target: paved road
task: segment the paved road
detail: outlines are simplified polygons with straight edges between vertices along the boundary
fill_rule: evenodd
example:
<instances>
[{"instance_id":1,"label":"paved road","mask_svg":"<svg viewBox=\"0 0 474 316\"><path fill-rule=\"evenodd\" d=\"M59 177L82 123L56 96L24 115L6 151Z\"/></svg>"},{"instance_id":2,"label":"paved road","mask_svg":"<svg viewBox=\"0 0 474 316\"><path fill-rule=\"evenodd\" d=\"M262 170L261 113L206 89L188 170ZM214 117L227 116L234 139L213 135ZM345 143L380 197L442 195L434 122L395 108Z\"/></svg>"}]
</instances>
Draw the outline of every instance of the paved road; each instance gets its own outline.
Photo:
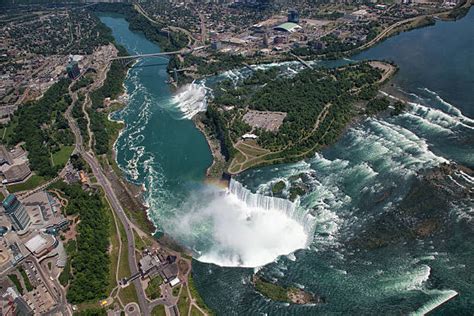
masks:
<instances>
[{"instance_id":1,"label":"paved road","mask_svg":"<svg viewBox=\"0 0 474 316\"><path fill-rule=\"evenodd\" d=\"M70 94L73 101L71 105L65 113L65 115L75 136L75 152L80 153L84 160L89 164L98 183L103 187L106 197L112 208L122 223L125 229L127 239L128 255L128 262L132 275L138 272L135 253L135 244L133 232L129 221L110 183L104 174L103 170L93 153L84 150L82 136L76 123L71 114L73 106L77 100L77 92L72 92L70 89ZM140 310L143 315L150 315L150 313L144 291L139 279L138 279L133 282L136 289Z\"/></svg>"}]
</instances>

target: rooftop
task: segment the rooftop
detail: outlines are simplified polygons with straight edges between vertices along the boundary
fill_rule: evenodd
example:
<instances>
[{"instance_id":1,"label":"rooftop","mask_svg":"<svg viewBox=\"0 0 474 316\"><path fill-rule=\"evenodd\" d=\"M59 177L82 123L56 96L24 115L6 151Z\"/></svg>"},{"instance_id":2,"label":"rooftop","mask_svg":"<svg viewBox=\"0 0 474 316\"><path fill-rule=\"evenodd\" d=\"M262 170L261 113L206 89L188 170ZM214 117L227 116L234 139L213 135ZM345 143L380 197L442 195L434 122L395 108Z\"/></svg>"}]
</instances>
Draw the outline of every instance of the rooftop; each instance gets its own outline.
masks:
<instances>
[{"instance_id":1,"label":"rooftop","mask_svg":"<svg viewBox=\"0 0 474 316\"><path fill-rule=\"evenodd\" d=\"M294 32L302 27L297 24L292 22L286 22L284 23L279 25L274 28L275 30L289 32Z\"/></svg>"},{"instance_id":2,"label":"rooftop","mask_svg":"<svg viewBox=\"0 0 474 316\"><path fill-rule=\"evenodd\" d=\"M5 147L6 146L0 145L0 164L8 163L10 166L13 162L13 161L11 157L9 152L8 151Z\"/></svg>"},{"instance_id":3,"label":"rooftop","mask_svg":"<svg viewBox=\"0 0 474 316\"><path fill-rule=\"evenodd\" d=\"M16 200L16 196L14 194L10 194L3 200L2 204L4 208L7 208L11 206L11 204L15 202Z\"/></svg>"},{"instance_id":4,"label":"rooftop","mask_svg":"<svg viewBox=\"0 0 474 316\"><path fill-rule=\"evenodd\" d=\"M31 174L31 171L27 163L25 163L18 165L14 165L5 171L4 170L4 175L8 183L13 182L21 181Z\"/></svg>"}]
</instances>

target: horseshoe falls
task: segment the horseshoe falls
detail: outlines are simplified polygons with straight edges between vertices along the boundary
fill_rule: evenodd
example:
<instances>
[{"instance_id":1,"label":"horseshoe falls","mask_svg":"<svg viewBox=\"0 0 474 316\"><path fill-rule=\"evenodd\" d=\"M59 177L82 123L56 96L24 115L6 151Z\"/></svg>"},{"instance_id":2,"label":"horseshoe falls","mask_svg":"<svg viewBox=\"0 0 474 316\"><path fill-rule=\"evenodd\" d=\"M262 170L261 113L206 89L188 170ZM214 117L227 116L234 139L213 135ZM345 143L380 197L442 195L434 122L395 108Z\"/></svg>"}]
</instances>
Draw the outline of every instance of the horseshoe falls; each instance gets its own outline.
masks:
<instances>
[{"instance_id":1,"label":"horseshoe falls","mask_svg":"<svg viewBox=\"0 0 474 316\"><path fill-rule=\"evenodd\" d=\"M159 231L164 231L194 251L193 279L206 304L219 315L335 315L347 314L396 315L404 314L469 315L474 309L474 245L473 199L474 179L468 168L474 168L474 105L473 100L474 14L472 10L466 17L454 22L438 22L433 26L407 32L390 38L350 59L381 59L394 61L401 68L384 92L391 97L409 100L409 106L403 114L393 117L364 118L350 126L337 143L304 161L249 170L232 179L227 189L204 182L205 171L212 160L206 141L189 118L206 109L206 100L213 78L172 91L167 84L166 66L131 68L125 83L130 102L126 108L114 114L111 118L124 121L126 125L115 145L118 163L128 180L145 187L145 199L149 207L149 216ZM313 305L293 305L270 301L255 290L250 281L255 273L276 284L300 288L323 297L326 303ZM155 53L160 48L139 34L131 32L124 17L103 14L100 19L113 29L114 38L130 52ZM221 75L237 81L245 75L246 69L229 71ZM291 187L305 192L293 202L289 200ZM286 187L276 195L271 188L281 180ZM313 61L314 65L329 66L346 62ZM298 65L283 64L288 73L297 70ZM143 59L142 64L154 63ZM442 167L445 173L435 172Z\"/></svg>"}]
</instances>

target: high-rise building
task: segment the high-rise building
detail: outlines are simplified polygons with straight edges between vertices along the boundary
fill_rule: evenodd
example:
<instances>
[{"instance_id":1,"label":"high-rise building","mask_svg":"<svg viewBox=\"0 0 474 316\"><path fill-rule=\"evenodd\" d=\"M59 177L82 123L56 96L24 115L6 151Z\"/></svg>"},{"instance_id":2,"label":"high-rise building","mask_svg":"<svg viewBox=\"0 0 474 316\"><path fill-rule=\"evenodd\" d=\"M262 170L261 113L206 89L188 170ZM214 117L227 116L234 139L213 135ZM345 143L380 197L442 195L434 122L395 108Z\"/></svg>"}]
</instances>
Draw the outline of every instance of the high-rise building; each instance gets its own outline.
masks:
<instances>
[{"instance_id":1,"label":"high-rise building","mask_svg":"<svg viewBox=\"0 0 474 316\"><path fill-rule=\"evenodd\" d=\"M290 22L298 24L299 22L299 15L298 11L294 10L290 10L288 13L288 22Z\"/></svg>"},{"instance_id":2,"label":"high-rise building","mask_svg":"<svg viewBox=\"0 0 474 316\"><path fill-rule=\"evenodd\" d=\"M27 228L31 221L29 216L25 208L17 198L14 194L9 194L2 203L5 213L11 221L13 228L17 231L23 230Z\"/></svg>"},{"instance_id":3,"label":"high-rise building","mask_svg":"<svg viewBox=\"0 0 474 316\"><path fill-rule=\"evenodd\" d=\"M80 70L77 62L73 60L71 61L70 61L66 68L69 78L74 80L74 79L78 78L80 74Z\"/></svg>"}]
</instances>

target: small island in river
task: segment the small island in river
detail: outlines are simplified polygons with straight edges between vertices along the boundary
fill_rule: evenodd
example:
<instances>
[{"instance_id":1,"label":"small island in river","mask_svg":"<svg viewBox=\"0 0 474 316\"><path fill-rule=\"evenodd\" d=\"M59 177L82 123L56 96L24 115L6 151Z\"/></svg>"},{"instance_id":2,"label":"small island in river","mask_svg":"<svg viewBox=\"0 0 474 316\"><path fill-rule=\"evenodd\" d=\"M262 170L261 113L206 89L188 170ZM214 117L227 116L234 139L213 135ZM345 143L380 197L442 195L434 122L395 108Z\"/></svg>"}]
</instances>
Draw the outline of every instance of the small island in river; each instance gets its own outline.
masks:
<instances>
[{"instance_id":1,"label":"small island in river","mask_svg":"<svg viewBox=\"0 0 474 316\"><path fill-rule=\"evenodd\" d=\"M255 287L257 291L266 297L272 300L294 304L311 304L324 303L324 299L311 293L305 291L296 287L285 287L269 282L265 280L261 277L254 275L252 281L252 283Z\"/></svg>"},{"instance_id":2,"label":"small island in river","mask_svg":"<svg viewBox=\"0 0 474 316\"><path fill-rule=\"evenodd\" d=\"M275 67L264 70L256 70L247 78L234 82L229 79L219 82L213 90L213 98L209 102L207 112L195 117L196 124L206 135L214 156L214 162L208 171L208 176L219 177L224 173L237 174L245 170L258 166L297 161L311 156L318 150L335 142L350 122L361 115L372 115L393 107L392 113L397 114L402 110L404 105L379 95L379 87L397 71L396 65L379 61L370 61L351 64L329 69L308 67L296 74L287 75Z\"/></svg>"}]
</instances>

